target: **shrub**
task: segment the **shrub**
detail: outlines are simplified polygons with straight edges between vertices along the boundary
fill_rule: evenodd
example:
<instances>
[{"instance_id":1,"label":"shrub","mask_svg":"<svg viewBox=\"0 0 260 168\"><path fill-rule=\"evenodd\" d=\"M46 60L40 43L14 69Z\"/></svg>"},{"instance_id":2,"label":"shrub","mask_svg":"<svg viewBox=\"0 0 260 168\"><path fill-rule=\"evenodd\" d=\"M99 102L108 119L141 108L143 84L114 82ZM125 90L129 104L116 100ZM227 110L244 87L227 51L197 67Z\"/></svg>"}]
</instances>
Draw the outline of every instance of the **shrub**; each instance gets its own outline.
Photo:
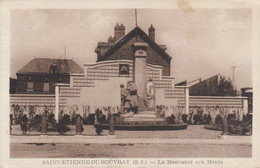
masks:
<instances>
[{"instance_id":1,"label":"shrub","mask_svg":"<svg viewBox=\"0 0 260 168\"><path fill-rule=\"evenodd\" d=\"M70 128L66 126L61 123L56 123L54 126L57 131L61 134L66 133L64 132L70 131Z\"/></svg>"},{"instance_id":2,"label":"shrub","mask_svg":"<svg viewBox=\"0 0 260 168\"><path fill-rule=\"evenodd\" d=\"M228 123L233 122L231 121L236 120L236 115L234 114L228 114L227 119Z\"/></svg>"},{"instance_id":3,"label":"shrub","mask_svg":"<svg viewBox=\"0 0 260 168\"><path fill-rule=\"evenodd\" d=\"M182 120L185 124L186 123L189 121L187 119L188 115L187 114L183 114L182 116Z\"/></svg>"},{"instance_id":4,"label":"shrub","mask_svg":"<svg viewBox=\"0 0 260 168\"><path fill-rule=\"evenodd\" d=\"M193 117L194 123L192 124L196 124L200 123L200 118L198 114L195 114Z\"/></svg>"},{"instance_id":5,"label":"shrub","mask_svg":"<svg viewBox=\"0 0 260 168\"><path fill-rule=\"evenodd\" d=\"M203 122L204 124L208 124L211 123L212 119L210 114L205 114L203 117Z\"/></svg>"},{"instance_id":6,"label":"shrub","mask_svg":"<svg viewBox=\"0 0 260 168\"><path fill-rule=\"evenodd\" d=\"M216 114L215 120L215 124L217 124L221 125L222 123L222 118L220 114L218 114L217 116Z\"/></svg>"},{"instance_id":7,"label":"shrub","mask_svg":"<svg viewBox=\"0 0 260 168\"><path fill-rule=\"evenodd\" d=\"M83 119L83 123L89 125L93 125L95 121L95 114L89 114L86 119Z\"/></svg>"},{"instance_id":8,"label":"shrub","mask_svg":"<svg viewBox=\"0 0 260 168\"><path fill-rule=\"evenodd\" d=\"M70 115L66 114L61 118L60 117L59 123L63 124L64 125L70 125Z\"/></svg>"},{"instance_id":9,"label":"shrub","mask_svg":"<svg viewBox=\"0 0 260 168\"><path fill-rule=\"evenodd\" d=\"M108 123L108 120L107 120L105 115L101 115L98 119L98 122L103 123Z\"/></svg>"},{"instance_id":10,"label":"shrub","mask_svg":"<svg viewBox=\"0 0 260 168\"><path fill-rule=\"evenodd\" d=\"M248 124L252 125L252 114L247 113L249 114L245 115L243 115L243 122Z\"/></svg>"},{"instance_id":11,"label":"shrub","mask_svg":"<svg viewBox=\"0 0 260 168\"><path fill-rule=\"evenodd\" d=\"M77 114L73 116L75 117L72 118L71 124L74 125L75 125L78 117L79 116L82 121L82 117L78 114Z\"/></svg>"},{"instance_id":12,"label":"shrub","mask_svg":"<svg viewBox=\"0 0 260 168\"><path fill-rule=\"evenodd\" d=\"M166 119L167 123L171 124L175 124L176 123L175 119L176 119L174 115L173 114L170 116L166 117Z\"/></svg>"}]
</instances>

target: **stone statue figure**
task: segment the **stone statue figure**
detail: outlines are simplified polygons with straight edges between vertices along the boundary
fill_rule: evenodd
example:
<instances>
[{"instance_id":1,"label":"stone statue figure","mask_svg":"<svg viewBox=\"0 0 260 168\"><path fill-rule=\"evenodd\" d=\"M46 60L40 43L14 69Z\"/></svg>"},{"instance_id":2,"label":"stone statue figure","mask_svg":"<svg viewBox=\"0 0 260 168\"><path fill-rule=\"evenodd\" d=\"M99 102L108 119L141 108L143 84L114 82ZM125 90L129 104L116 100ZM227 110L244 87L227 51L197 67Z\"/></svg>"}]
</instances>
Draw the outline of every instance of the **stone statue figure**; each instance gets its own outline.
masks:
<instances>
[{"instance_id":1,"label":"stone statue figure","mask_svg":"<svg viewBox=\"0 0 260 168\"><path fill-rule=\"evenodd\" d=\"M155 103L155 94L154 85L152 79L153 78L149 78L149 82L147 84L147 92L148 104L147 102L148 107L154 107Z\"/></svg>"},{"instance_id":2,"label":"stone statue figure","mask_svg":"<svg viewBox=\"0 0 260 168\"><path fill-rule=\"evenodd\" d=\"M127 86L125 90L121 89L121 103L123 107L123 113L132 112L136 114L138 110L138 106L137 89L136 84L131 81L128 81L127 84Z\"/></svg>"},{"instance_id":3,"label":"stone statue figure","mask_svg":"<svg viewBox=\"0 0 260 168\"><path fill-rule=\"evenodd\" d=\"M130 102L128 101L126 101L126 97L128 93L127 94L127 90L124 88L124 84L122 84L124 83L120 84L120 90L121 96L121 100L120 113L125 113L128 111L126 110L130 108Z\"/></svg>"}]
</instances>

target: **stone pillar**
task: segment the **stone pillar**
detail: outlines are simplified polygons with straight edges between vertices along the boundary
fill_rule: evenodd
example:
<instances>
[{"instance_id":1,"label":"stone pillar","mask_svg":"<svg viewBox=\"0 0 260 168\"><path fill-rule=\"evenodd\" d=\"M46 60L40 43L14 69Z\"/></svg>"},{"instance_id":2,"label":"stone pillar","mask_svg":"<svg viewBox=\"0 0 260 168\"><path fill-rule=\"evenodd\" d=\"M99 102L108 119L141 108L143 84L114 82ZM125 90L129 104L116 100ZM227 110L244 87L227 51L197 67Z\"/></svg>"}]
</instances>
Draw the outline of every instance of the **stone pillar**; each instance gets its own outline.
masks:
<instances>
[{"instance_id":1,"label":"stone pillar","mask_svg":"<svg viewBox=\"0 0 260 168\"><path fill-rule=\"evenodd\" d=\"M187 114L188 116L189 112L189 87L185 87L184 90L185 88L185 114Z\"/></svg>"},{"instance_id":2,"label":"stone pillar","mask_svg":"<svg viewBox=\"0 0 260 168\"><path fill-rule=\"evenodd\" d=\"M109 135L115 135L115 126L114 117L112 114L109 122Z\"/></svg>"},{"instance_id":3,"label":"stone pillar","mask_svg":"<svg viewBox=\"0 0 260 168\"><path fill-rule=\"evenodd\" d=\"M47 122L45 114L43 117L42 115L41 128L41 133L42 135L46 135L47 133L47 126L48 128Z\"/></svg>"},{"instance_id":4,"label":"stone pillar","mask_svg":"<svg viewBox=\"0 0 260 168\"><path fill-rule=\"evenodd\" d=\"M226 113L223 117L222 122L222 135L228 135L229 134L228 131L228 127L227 116Z\"/></svg>"},{"instance_id":5,"label":"stone pillar","mask_svg":"<svg viewBox=\"0 0 260 168\"><path fill-rule=\"evenodd\" d=\"M58 124L59 120L59 87L57 84L55 87L55 119L57 122Z\"/></svg>"},{"instance_id":6,"label":"stone pillar","mask_svg":"<svg viewBox=\"0 0 260 168\"><path fill-rule=\"evenodd\" d=\"M248 98L244 98L246 99L243 99L243 114L246 115L247 115L248 111Z\"/></svg>"},{"instance_id":7,"label":"stone pillar","mask_svg":"<svg viewBox=\"0 0 260 168\"><path fill-rule=\"evenodd\" d=\"M76 120L76 135L81 135L83 131L82 129L82 125L80 116L78 116Z\"/></svg>"},{"instance_id":8,"label":"stone pillar","mask_svg":"<svg viewBox=\"0 0 260 168\"><path fill-rule=\"evenodd\" d=\"M146 87L147 83L146 68L146 60L147 56L146 49L148 45L147 43L140 43L136 42L138 43L134 43L135 55L134 54L135 60L135 76L134 74L135 79L134 80L136 84L137 88L137 92L138 96L142 98L146 98L147 96L147 92Z\"/></svg>"}]
</instances>

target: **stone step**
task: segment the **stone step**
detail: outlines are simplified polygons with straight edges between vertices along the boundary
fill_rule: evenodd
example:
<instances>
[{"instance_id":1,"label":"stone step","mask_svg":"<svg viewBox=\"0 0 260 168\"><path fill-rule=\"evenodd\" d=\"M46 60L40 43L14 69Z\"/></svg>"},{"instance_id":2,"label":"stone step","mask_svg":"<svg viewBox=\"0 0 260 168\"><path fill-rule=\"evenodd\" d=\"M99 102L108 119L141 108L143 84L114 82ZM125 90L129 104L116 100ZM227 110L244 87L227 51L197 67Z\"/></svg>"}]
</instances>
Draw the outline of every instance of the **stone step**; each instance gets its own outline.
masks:
<instances>
[{"instance_id":1,"label":"stone step","mask_svg":"<svg viewBox=\"0 0 260 168\"><path fill-rule=\"evenodd\" d=\"M138 111L138 114L158 114L160 112L154 111Z\"/></svg>"},{"instance_id":2,"label":"stone step","mask_svg":"<svg viewBox=\"0 0 260 168\"><path fill-rule=\"evenodd\" d=\"M156 114L134 114L133 117L136 118L156 118Z\"/></svg>"},{"instance_id":3,"label":"stone step","mask_svg":"<svg viewBox=\"0 0 260 168\"><path fill-rule=\"evenodd\" d=\"M124 121L134 121L132 122L139 121L147 121L160 122L164 122L165 120L165 118L136 118L132 117L134 118L130 117L132 118L128 117L130 118L124 118Z\"/></svg>"}]
</instances>

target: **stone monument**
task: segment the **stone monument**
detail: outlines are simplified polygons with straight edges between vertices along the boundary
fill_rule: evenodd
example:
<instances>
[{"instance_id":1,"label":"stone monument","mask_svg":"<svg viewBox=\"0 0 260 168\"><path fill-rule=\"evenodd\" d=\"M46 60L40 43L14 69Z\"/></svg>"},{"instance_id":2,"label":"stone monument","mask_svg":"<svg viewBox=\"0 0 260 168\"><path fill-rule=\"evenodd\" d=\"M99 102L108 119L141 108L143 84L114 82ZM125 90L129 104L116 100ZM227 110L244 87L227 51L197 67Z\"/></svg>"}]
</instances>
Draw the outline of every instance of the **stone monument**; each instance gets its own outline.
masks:
<instances>
[{"instance_id":1,"label":"stone monument","mask_svg":"<svg viewBox=\"0 0 260 168\"><path fill-rule=\"evenodd\" d=\"M115 117L115 129L130 130L167 130L186 129L188 125L184 123L182 124L172 124L167 122L163 111L155 111L155 97L156 97L155 93L154 84L150 77L147 83L146 64L147 53L146 50L149 44L145 43L137 42L133 44L134 50L133 81L128 81L125 89L123 84L120 85L121 91L121 106L120 111L121 113L119 117ZM102 124L102 129L108 129L110 125L106 124Z\"/></svg>"},{"instance_id":2,"label":"stone monument","mask_svg":"<svg viewBox=\"0 0 260 168\"><path fill-rule=\"evenodd\" d=\"M133 44L134 50L134 69L133 82L131 81L127 84L132 83L136 88L137 94L135 99L133 99L138 101L135 103L131 103L131 101L132 95L128 93L130 95L125 98L126 99L120 99L126 101L121 103L125 105L126 109L129 105L129 110L125 110L124 113L127 111L130 115L128 114L124 115L126 114L120 116L125 117L124 121L165 121L165 119L160 117L158 116L160 116L159 112L155 111L155 98L154 85L151 78L149 78L149 82L147 84L146 66L146 62L147 54L146 50L149 44L145 43L137 42ZM137 107L138 108L133 108L133 107ZM130 86L127 86L126 90L127 88ZM127 92L130 92L130 88L129 91ZM135 106L131 105L134 104Z\"/></svg>"}]
</instances>

